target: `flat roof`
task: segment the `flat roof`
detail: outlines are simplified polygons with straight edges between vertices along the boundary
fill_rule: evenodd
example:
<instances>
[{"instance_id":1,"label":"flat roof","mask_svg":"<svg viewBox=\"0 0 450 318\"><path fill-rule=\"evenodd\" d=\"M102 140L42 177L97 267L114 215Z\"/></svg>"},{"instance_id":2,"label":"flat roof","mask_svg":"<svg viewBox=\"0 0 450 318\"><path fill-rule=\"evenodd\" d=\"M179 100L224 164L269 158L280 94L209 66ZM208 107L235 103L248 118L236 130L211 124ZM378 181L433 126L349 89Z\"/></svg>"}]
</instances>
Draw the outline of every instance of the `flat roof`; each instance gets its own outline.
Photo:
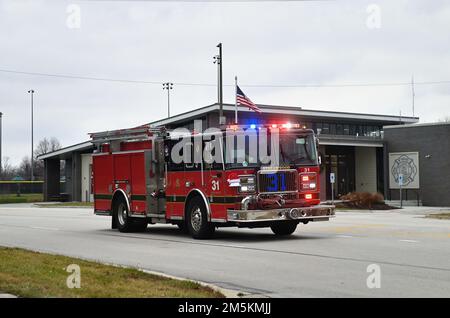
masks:
<instances>
[{"instance_id":1,"label":"flat roof","mask_svg":"<svg viewBox=\"0 0 450 318\"><path fill-rule=\"evenodd\" d=\"M40 160L41 160L53 158L57 157L61 157L66 154L72 152L76 151L80 152L81 151L88 150L93 147L93 143L92 145L91 141L87 141L85 142L84 142L73 145L59 149L55 151L44 154L41 155L36 158Z\"/></svg>"},{"instance_id":2,"label":"flat roof","mask_svg":"<svg viewBox=\"0 0 450 318\"><path fill-rule=\"evenodd\" d=\"M409 123L416 123L419 121L419 117L413 117L393 115L368 114L364 113L357 113L316 110L304 109L300 107L257 104L257 105L263 112L263 114L280 114L280 110L282 114L303 116L312 118L335 119L360 120L381 122L390 123L396 122ZM167 118L149 123L151 125L155 127L170 124L187 121L187 120L201 116L210 112L219 111L219 104L214 104L202 107ZM223 110L227 112L234 112L235 108L235 104L223 104ZM238 106L238 112L253 113L253 111L244 106Z\"/></svg>"},{"instance_id":3,"label":"flat roof","mask_svg":"<svg viewBox=\"0 0 450 318\"><path fill-rule=\"evenodd\" d=\"M436 122L432 123L416 123L412 124L396 125L391 125L383 126L383 129L387 129L404 128L426 127L433 126L446 125L450 125L450 122Z\"/></svg>"}]
</instances>

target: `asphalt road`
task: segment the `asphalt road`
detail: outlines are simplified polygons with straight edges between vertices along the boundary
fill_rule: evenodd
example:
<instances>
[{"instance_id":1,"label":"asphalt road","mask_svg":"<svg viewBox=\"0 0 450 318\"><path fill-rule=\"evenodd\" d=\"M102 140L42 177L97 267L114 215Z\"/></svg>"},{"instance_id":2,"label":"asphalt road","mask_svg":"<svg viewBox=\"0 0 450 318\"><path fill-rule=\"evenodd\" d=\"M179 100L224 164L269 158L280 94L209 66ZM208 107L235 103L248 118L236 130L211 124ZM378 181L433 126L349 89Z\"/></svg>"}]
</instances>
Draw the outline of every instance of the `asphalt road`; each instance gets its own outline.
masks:
<instances>
[{"instance_id":1,"label":"asphalt road","mask_svg":"<svg viewBox=\"0 0 450 318\"><path fill-rule=\"evenodd\" d=\"M91 208L40 208L24 205L1 205L0 210L0 245L50 252L110 263L121 264L212 283L226 288L242 290L254 294L272 297L450 297L450 220L424 219L420 211L415 213L395 212L338 212L336 218L329 222L318 222L299 226L295 234L287 238L276 238L269 229L242 229L230 228L217 230L215 240L199 241L181 233L174 225L151 225L145 233L124 234L110 228L109 217L94 216ZM366 282L369 274L366 267L376 263L380 269L380 288L368 288Z\"/></svg>"}]
</instances>

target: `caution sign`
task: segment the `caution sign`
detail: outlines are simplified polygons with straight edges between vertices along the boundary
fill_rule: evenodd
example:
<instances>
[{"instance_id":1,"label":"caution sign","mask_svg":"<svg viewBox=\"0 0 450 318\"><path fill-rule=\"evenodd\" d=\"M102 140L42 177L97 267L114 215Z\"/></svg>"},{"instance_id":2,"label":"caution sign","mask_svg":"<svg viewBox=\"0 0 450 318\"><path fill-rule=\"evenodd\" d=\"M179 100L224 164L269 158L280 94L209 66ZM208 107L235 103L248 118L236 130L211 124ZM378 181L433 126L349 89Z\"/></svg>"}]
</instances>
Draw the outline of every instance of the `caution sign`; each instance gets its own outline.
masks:
<instances>
[{"instance_id":1,"label":"caution sign","mask_svg":"<svg viewBox=\"0 0 450 318\"><path fill-rule=\"evenodd\" d=\"M400 186L404 189L419 189L420 185L419 180L419 156L418 152L398 152L396 153L389 153L389 185L391 189L396 189L400 188Z\"/></svg>"}]
</instances>

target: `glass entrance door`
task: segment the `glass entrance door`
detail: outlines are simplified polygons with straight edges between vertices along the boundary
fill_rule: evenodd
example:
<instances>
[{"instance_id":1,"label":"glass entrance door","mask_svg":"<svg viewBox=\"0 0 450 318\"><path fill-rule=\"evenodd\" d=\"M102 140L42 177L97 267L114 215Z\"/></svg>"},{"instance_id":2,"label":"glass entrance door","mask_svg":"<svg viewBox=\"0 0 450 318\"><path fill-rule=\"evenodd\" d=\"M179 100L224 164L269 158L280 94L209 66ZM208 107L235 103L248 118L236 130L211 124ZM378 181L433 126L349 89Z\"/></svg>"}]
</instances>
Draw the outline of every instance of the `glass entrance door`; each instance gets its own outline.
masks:
<instances>
[{"instance_id":1,"label":"glass entrance door","mask_svg":"<svg viewBox=\"0 0 450 318\"><path fill-rule=\"evenodd\" d=\"M346 146L326 146L325 164L326 174L326 195L327 199L331 199L331 188L333 185L334 195L334 199L339 199L340 196L346 194L355 190L355 178L354 147ZM330 173L335 173L335 182L332 186L330 182Z\"/></svg>"}]
</instances>

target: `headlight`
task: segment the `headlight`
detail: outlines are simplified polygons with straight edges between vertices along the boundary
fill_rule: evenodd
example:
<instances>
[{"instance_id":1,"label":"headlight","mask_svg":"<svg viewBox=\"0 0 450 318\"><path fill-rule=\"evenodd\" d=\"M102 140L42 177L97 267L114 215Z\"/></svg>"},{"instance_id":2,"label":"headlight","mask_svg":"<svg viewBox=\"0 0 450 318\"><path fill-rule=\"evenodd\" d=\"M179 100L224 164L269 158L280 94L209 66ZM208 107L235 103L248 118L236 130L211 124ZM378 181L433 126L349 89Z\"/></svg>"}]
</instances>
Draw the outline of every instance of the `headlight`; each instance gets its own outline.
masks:
<instances>
[{"instance_id":1,"label":"headlight","mask_svg":"<svg viewBox=\"0 0 450 318\"><path fill-rule=\"evenodd\" d=\"M241 175L243 176L239 176L240 181L240 185L239 192L244 192L246 193L255 192L255 176L253 175Z\"/></svg>"},{"instance_id":2,"label":"headlight","mask_svg":"<svg viewBox=\"0 0 450 318\"><path fill-rule=\"evenodd\" d=\"M302 173L304 174L300 174L300 190L302 191L306 191L311 190L315 191L317 187L317 174L315 173Z\"/></svg>"}]
</instances>

